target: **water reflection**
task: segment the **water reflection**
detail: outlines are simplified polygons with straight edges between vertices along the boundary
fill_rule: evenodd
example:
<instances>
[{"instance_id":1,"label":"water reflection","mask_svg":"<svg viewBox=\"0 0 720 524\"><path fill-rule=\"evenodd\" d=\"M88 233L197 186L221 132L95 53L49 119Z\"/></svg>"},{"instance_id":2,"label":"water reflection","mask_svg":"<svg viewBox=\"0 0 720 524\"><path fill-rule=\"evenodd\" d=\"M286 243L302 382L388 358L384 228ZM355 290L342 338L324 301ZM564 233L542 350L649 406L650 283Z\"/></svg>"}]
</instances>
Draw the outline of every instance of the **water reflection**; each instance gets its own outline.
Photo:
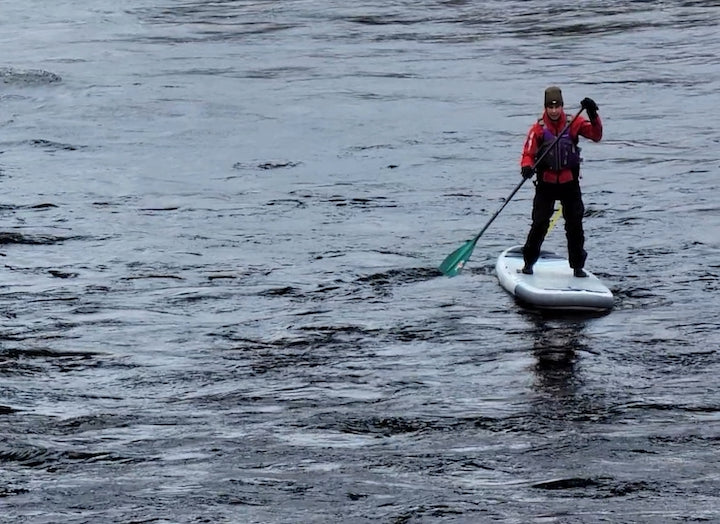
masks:
<instances>
[{"instance_id":1,"label":"water reflection","mask_svg":"<svg viewBox=\"0 0 720 524\"><path fill-rule=\"evenodd\" d=\"M577 396L583 382L579 356L588 349L584 332L586 319L578 318L549 318L537 315L532 320L531 334L533 341L533 354L536 360L533 369L535 378L533 388L540 396L540 402L554 411L559 409L564 412L575 411L578 400ZM561 414L556 412L555 416Z\"/></svg>"}]
</instances>

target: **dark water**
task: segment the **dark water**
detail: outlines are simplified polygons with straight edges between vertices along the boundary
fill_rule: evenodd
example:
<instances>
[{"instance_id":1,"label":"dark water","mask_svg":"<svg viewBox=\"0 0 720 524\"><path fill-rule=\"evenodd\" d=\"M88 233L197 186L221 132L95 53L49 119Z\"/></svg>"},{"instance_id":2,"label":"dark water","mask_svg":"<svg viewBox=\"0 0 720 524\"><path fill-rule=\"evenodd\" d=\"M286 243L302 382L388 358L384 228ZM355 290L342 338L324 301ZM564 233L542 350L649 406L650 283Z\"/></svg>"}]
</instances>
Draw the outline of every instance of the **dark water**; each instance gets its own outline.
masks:
<instances>
[{"instance_id":1,"label":"dark water","mask_svg":"<svg viewBox=\"0 0 720 524\"><path fill-rule=\"evenodd\" d=\"M0 252L3 264L0 283L0 521L11 523L179 522L286 523L309 522L720 522L720 334L720 269L719 136L714 123L720 88L720 2L360 1L70 1L54 3L5 1L0 19ZM519 181L518 159L526 130L539 113L544 87L561 84L569 111L586 95L598 101L605 124L605 141L583 146L588 265L616 295L615 311L602 317L547 317L519 307L498 285L492 269L499 251L525 239L533 191L525 186L481 239L465 274L450 280L435 270L444 257L479 230ZM545 246L564 250L563 230L556 228Z\"/></svg>"}]
</instances>

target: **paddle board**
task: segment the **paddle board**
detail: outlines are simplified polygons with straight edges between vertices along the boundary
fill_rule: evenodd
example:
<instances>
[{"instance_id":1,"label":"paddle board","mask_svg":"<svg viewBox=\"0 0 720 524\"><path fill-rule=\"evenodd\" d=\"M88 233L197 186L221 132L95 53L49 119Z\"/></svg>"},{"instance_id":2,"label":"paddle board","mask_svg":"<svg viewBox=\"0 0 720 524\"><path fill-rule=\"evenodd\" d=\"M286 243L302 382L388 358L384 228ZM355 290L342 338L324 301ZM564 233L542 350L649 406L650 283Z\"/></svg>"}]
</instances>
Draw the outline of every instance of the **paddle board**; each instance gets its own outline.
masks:
<instances>
[{"instance_id":1,"label":"paddle board","mask_svg":"<svg viewBox=\"0 0 720 524\"><path fill-rule=\"evenodd\" d=\"M588 277L580 278L574 276L566 258L550 251L542 251L538 260L534 266L532 275L523 274L521 270L524 264L522 253L522 246L514 246L503 251L498 258L496 265L496 273L501 286L521 302L537 308L573 311L607 311L613 308L613 294L595 275L586 270Z\"/></svg>"}]
</instances>

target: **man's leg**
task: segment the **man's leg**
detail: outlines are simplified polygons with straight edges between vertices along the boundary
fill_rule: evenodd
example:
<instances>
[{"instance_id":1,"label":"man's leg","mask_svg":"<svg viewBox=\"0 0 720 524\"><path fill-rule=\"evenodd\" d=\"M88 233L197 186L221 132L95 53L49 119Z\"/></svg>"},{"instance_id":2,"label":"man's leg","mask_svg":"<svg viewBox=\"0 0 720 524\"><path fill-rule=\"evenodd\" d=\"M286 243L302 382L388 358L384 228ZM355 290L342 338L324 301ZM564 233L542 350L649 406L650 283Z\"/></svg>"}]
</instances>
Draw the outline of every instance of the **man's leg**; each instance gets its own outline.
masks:
<instances>
[{"instance_id":1,"label":"man's leg","mask_svg":"<svg viewBox=\"0 0 720 524\"><path fill-rule=\"evenodd\" d=\"M523 249L523 255L526 270L532 268L539 256L542 244L548 229L550 220L554 210L555 199L550 190L545 186L540 184L536 187L536 191L533 203L532 220L532 225Z\"/></svg>"},{"instance_id":2,"label":"man's leg","mask_svg":"<svg viewBox=\"0 0 720 524\"><path fill-rule=\"evenodd\" d=\"M587 256L584 246L585 239L583 225L584 205L579 184L576 182L571 182L565 191L562 199L563 213L564 218L568 250L569 265L575 269L583 269Z\"/></svg>"}]
</instances>

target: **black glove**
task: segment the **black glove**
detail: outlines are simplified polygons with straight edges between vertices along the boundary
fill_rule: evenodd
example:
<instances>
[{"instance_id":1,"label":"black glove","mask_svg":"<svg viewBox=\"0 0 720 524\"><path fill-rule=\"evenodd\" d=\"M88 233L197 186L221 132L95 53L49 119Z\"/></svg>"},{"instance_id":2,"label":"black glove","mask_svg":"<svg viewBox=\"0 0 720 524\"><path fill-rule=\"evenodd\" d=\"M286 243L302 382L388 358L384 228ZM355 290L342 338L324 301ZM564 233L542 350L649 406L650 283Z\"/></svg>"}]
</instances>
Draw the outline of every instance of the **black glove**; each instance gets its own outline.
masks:
<instances>
[{"instance_id":1,"label":"black glove","mask_svg":"<svg viewBox=\"0 0 720 524\"><path fill-rule=\"evenodd\" d=\"M534 171L533 167L529 166L525 166L521 168L521 175L522 175L524 179L529 179L534 175Z\"/></svg>"},{"instance_id":2,"label":"black glove","mask_svg":"<svg viewBox=\"0 0 720 524\"><path fill-rule=\"evenodd\" d=\"M586 110L589 117L591 121L596 120L598 113L599 108L595 101L590 98L586 97L581 102L581 107Z\"/></svg>"}]
</instances>

